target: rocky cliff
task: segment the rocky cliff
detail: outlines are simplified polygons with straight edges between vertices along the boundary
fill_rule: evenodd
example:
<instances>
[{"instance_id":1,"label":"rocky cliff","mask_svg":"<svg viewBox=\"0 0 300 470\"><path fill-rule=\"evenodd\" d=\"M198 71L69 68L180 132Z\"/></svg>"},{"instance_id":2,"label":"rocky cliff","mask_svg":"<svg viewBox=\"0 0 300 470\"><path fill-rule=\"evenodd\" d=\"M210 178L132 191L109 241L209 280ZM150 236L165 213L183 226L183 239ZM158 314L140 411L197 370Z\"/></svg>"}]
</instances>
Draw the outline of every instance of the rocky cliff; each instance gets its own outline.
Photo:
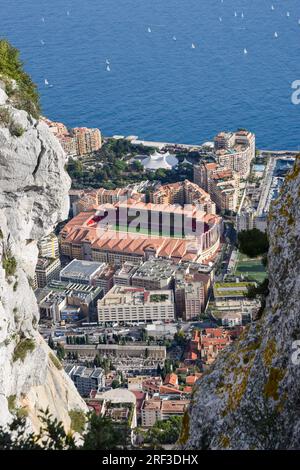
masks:
<instances>
[{"instance_id":1,"label":"rocky cliff","mask_svg":"<svg viewBox=\"0 0 300 470\"><path fill-rule=\"evenodd\" d=\"M300 161L298 157L293 172L286 178L286 183L270 214L268 228L270 243L268 262L270 285L270 293L267 300L267 306L260 320L251 325L238 341L220 355L215 363L197 384L189 412L185 415L180 444L184 449L300 449L300 353L300 308L299 304L300 284L300 206L299 202L300 190Z\"/></svg>"},{"instance_id":2,"label":"rocky cliff","mask_svg":"<svg viewBox=\"0 0 300 470\"><path fill-rule=\"evenodd\" d=\"M6 423L10 418L12 413L21 413L27 415L35 430L39 427L38 410L48 408L53 415L63 422L66 428L70 428L69 411L76 409L86 410L86 405L78 394L71 380L67 377L58 361L37 331L39 317L37 303L31 286L38 255L37 242L41 237L51 232L57 223L66 218L68 211L68 190L70 186L70 180L64 169L65 155L60 145L45 124L35 119L25 111L16 108L5 92L8 83L10 92L19 85L12 81L5 82L0 80L0 425Z\"/></svg>"}]
</instances>

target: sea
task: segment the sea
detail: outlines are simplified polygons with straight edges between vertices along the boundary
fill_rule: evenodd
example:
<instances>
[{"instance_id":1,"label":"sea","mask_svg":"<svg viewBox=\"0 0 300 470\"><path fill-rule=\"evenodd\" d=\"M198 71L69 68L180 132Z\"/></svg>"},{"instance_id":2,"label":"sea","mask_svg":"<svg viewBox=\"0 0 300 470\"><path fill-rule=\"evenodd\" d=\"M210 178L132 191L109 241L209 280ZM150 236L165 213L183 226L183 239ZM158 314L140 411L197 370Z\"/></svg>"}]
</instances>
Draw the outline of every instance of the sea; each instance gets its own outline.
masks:
<instances>
[{"instance_id":1,"label":"sea","mask_svg":"<svg viewBox=\"0 0 300 470\"><path fill-rule=\"evenodd\" d=\"M300 106L292 103L292 83L300 78L300 0L0 0L0 37L6 38L21 51L21 58L40 91L43 114L53 120L61 121L70 126L99 127L105 136L120 135L135 135L144 140L197 144L212 140L217 131L247 128L256 133L258 146L263 149L284 150L298 150L300 143Z\"/></svg>"}]
</instances>

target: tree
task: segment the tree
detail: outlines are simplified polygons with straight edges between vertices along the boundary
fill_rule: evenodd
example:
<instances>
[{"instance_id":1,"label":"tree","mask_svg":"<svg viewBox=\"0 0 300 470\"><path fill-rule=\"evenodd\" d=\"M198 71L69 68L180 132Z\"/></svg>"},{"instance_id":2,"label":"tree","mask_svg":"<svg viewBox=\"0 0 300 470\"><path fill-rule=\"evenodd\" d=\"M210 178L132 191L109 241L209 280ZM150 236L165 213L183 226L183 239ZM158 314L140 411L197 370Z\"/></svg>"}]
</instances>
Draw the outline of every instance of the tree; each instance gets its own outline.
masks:
<instances>
[{"instance_id":1,"label":"tree","mask_svg":"<svg viewBox=\"0 0 300 470\"><path fill-rule=\"evenodd\" d=\"M55 345L51 334L48 339L48 346L53 350L55 349Z\"/></svg>"},{"instance_id":2,"label":"tree","mask_svg":"<svg viewBox=\"0 0 300 470\"><path fill-rule=\"evenodd\" d=\"M182 417L178 416L173 416L167 420L161 421L157 421L151 429L146 433L145 437L145 441L150 444L155 448L159 445L174 444L178 441L180 435L182 423Z\"/></svg>"},{"instance_id":3,"label":"tree","mask_svg":"<svg viewBox=\"0 0 300 470\"><path fill-rule=\"evenodd\" d=\"M238 235L238 246L240 251L245 254L251 258L257 257L258 256L263 255L268 251L269 245L268 241L267 234L255 228L254 229L241 231Z\"/></svg>"},{"instance_id":4,"label":"tree","mask_svg":"<svg viewBox=\"0 0 300 470\"><path fill-rule=\"evenodd\" d=\"M57 345L57 356L59 360L63 360L65 356L65 350L63 346L59 343Z\"/></svg>"},{"instance_id":5,"label":"tree","mask_svg":"<svg viewBox=\"0 0 300 470\"><path fill-rule=\"evenodd\" d=\"M41 427L39 433L28 433L26 418L15 416L11 422L5 427L0 426L0 450L103 450L111 450L125 446L125 437L123 432L120 432L119 426L112 422L110 419L91 413L87 414L88 423L85 431L82 435L83 441L80 443L76 443L73 433L66 433L63 424L51 416L48 410L40 413Z\"/></svg>"}]
</instances>

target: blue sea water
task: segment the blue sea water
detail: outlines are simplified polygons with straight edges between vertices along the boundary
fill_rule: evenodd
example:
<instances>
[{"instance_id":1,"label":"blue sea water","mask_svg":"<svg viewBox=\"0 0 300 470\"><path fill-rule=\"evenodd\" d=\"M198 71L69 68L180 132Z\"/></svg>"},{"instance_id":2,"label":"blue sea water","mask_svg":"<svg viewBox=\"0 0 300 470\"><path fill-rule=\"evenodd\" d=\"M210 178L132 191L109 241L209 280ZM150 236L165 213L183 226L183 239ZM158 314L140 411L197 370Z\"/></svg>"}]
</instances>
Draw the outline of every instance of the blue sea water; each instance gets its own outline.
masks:
<instances>
[{"instance_id":1,"label":"blue sea water","mask_svg":"<svg viewBox=\"0 0 300 470\"><path fill-rule=\"evenodd\" d=\"M195 0L0 0L0 37L6 37L22 51L22 58L28 71L39 86L44 114L54 120L60 120L70 126L83 125L99 127L105 135L121 134L125 135L134 134L144 139L188 143L201 143L212 138L219 130L246 127L256 132L259 147L274 149L299 149L300 107L291 103L291 83L300 78L300 0ZM110 61L111 72L106 71L106 58ZM46 77L52 88L43 85ZM273 38L276 30L278 38Z\"/></svg>"}]
</instances>

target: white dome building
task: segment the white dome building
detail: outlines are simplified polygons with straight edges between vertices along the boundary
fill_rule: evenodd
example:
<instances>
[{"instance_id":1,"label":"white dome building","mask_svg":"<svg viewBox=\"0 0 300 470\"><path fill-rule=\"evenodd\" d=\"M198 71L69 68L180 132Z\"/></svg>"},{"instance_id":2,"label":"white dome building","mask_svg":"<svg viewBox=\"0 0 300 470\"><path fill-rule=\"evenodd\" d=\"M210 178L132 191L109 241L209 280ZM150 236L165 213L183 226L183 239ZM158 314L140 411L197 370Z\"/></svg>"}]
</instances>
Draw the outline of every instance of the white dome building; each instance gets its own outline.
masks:
<instances>
[{"instance_id":1,"label":"white dome building","mask_svg":"<svg viewBox=\"0 0 300 470\"><path fill-rule=\"evenodd\" d=\"M141 162L144 167L145 170L150 170L155 171L159 169L164 169L169 170L178 165L178 159L174 156L169 153L170 152L163 153L163 154L156 151L155 153L146 158Z\"/></svg>"}]
</instances>

